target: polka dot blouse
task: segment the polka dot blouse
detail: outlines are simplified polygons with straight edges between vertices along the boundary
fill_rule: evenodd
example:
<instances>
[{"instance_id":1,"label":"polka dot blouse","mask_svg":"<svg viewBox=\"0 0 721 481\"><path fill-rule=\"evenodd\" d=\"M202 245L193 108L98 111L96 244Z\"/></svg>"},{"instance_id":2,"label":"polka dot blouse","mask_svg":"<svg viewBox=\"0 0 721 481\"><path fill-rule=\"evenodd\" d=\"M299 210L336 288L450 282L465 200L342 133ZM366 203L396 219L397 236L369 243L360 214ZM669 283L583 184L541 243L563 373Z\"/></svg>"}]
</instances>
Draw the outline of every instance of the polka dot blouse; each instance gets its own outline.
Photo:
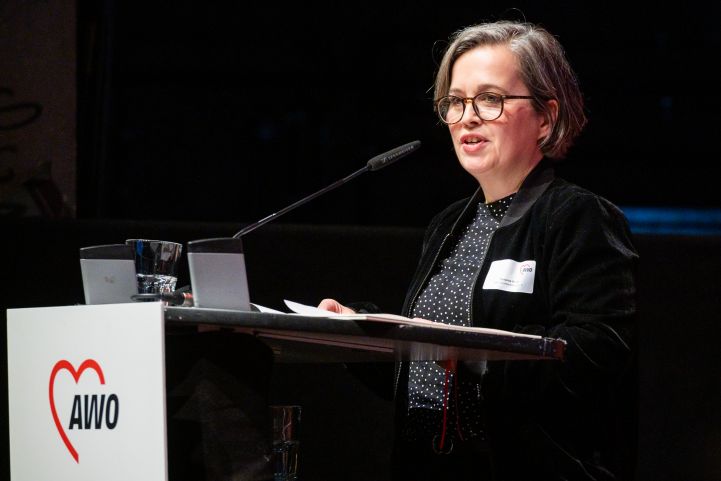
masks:
<instances>
[{"instance_id":1,"label":"polka dot blouse","mask_svg":"<svg viewBox=\"0 0 721 481\"><path fill-rule=\"evenodd\" d=\"M499 226L501 220L512 200L513 195L488 204L480 203L474 218L461 233L449 255L438 264L434 273L417 299L411 316L449 324L470 326L471 296L474 280L488 247L491 236ZM408 385L409 389L409 420L406 436L412 439L441 432L440 422L445 396L448 396L447 404L451 420L458 419L464 432L469 438L482 432L479 406L481 393L477 380L461 380L458 386L454 386L454 375L450 372L446 388L446 371L436 363L431 361L410 362Z\"/></svg>"}]
</instances>

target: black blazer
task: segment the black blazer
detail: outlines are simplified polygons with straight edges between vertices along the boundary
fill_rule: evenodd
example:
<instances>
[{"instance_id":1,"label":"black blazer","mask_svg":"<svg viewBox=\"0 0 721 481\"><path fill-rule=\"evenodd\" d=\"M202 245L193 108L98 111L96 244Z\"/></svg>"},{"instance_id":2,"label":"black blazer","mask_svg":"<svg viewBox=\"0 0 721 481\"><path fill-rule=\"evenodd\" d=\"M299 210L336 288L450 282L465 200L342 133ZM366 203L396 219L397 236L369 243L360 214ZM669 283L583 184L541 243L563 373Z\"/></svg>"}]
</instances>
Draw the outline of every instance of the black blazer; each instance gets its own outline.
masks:
<instances>
[{"instance_id":1,"label":"black blazer","mask_svg":"<svg viewBox=\"0 0 721 481\"><path fill-rule=\"evenodd\" d=\"M611 480L631 478L635 459L635 382L636 266L638 258L624 214L608 200L556 177L550 162L543 160L527 177L493 236L476 277L472 293L471 324L567 340L566 361L525 361L491 362L482 384L488 432L501 479ZM423 252L405 302L403 314L408 316L420 290L425 286L438 261L447 256L457 236L470 220L484 193L479 189L473 197L455 203L435 217L426 232ZM407 410L407 364L396 373L397 420L401 423Z\"/></svg>"}]
</instances>

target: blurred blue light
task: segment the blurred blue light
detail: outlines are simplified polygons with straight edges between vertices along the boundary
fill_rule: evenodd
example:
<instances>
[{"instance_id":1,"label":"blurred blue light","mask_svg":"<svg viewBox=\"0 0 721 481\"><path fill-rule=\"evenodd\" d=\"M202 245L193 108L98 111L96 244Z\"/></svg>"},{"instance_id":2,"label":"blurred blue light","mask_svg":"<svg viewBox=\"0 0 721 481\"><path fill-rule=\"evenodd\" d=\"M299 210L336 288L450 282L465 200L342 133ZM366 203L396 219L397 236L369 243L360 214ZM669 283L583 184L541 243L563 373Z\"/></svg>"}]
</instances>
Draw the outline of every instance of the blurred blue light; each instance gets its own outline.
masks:
<instances>
[{"instance_id":1,"label":"blurred blue light","mask_svg":"<svg viewBox=\"0 0 721 481\"><path fill-rule=\"evenodd\" d=\"M721 235L721 209L668 208L659 208L622 206L621 208L628 220L632 232L636 234L688 235L692 236L709 235Z\"/></svg>"}]
</instances>

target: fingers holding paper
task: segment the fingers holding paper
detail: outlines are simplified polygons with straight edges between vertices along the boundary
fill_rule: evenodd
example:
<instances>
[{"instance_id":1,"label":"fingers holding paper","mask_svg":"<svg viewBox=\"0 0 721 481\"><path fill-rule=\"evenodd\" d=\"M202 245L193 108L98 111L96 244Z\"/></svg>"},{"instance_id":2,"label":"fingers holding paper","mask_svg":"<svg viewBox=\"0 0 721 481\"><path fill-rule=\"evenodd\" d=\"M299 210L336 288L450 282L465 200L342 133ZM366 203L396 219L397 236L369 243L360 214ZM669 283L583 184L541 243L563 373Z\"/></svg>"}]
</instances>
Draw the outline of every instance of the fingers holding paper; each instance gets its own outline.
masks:
<instances>
[{"instance_id":1,"label":"fingers holding paper","mask_svg":"<svg viewBox=\"0 0 721 481\"><path fill-rule=\"evenodd\" d=\"M319 303L318 308L339 314L355 314L355 311L352 309L343 305L334 299L326 298Z\"/></svg>"}]
</instances>

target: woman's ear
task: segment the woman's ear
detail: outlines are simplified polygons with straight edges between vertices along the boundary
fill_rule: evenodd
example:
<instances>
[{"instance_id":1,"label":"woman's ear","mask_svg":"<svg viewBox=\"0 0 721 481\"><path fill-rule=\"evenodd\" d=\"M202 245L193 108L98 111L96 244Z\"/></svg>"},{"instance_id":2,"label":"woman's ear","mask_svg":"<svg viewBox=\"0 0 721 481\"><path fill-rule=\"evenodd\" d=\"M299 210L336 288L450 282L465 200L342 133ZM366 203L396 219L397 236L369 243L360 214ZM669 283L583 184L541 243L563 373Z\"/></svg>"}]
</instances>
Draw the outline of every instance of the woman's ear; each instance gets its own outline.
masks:
<instances>
[{"instance_id":1,"label":"woman's ear","mask_svg":"<svg viewBox=\"0 0 721 481\"><path fill-rule=\"evenodd\" d=\"M547 138L551 133L558 117L559 105L557 99L551 99L547 101L548 109L540 126L540 130L539 137L538 141L541 142Z\"/></svg>"}]
</instances>

